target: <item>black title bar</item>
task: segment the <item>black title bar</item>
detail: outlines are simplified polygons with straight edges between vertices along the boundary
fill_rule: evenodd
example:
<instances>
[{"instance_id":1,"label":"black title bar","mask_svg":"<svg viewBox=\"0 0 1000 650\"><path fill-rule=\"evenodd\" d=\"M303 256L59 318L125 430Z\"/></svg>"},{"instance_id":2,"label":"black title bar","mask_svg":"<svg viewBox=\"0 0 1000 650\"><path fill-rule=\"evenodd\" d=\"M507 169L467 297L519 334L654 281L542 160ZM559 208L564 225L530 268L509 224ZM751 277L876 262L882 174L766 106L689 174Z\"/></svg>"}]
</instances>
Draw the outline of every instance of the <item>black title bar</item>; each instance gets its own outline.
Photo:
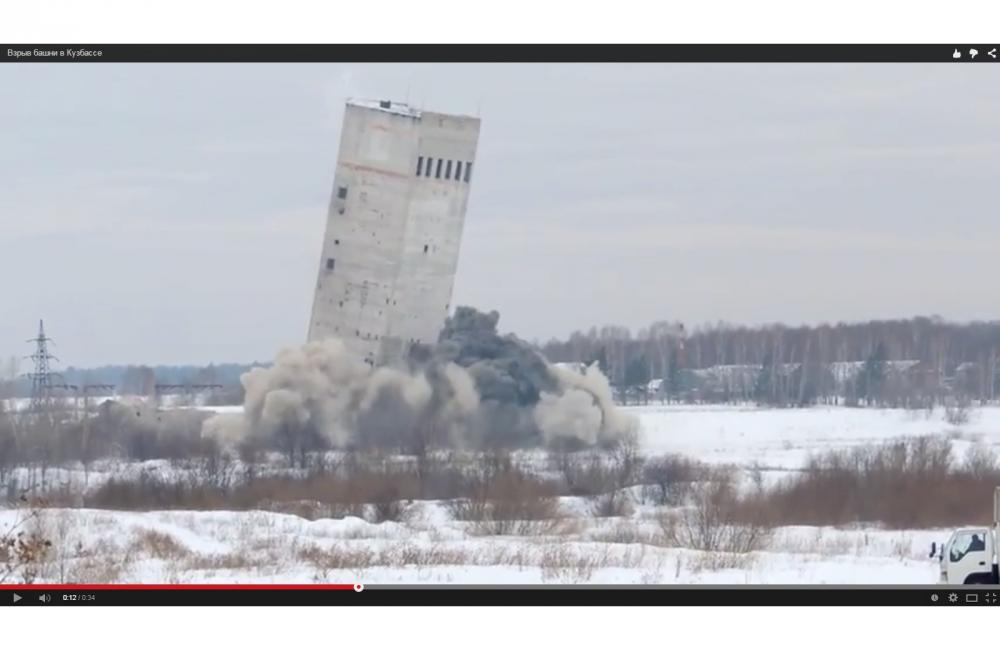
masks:
<instances>
[{"instance_id":1,"label":"black title bar","mask_svg":"<svg viewBox=\"0 0 1000 650\"><path fill-rule=\"evenodd\" d=\"M817 63L850 62L999 63L996 43L976 44L873 44L857 45L835 44L721 44L717 45L697 44L454 44L268 44L248 45L203 44L193 45L141 44L100 45L96 44L0 44L0 62L244 62L625 62L812 62Z\"/></svg>"}]
</instances>

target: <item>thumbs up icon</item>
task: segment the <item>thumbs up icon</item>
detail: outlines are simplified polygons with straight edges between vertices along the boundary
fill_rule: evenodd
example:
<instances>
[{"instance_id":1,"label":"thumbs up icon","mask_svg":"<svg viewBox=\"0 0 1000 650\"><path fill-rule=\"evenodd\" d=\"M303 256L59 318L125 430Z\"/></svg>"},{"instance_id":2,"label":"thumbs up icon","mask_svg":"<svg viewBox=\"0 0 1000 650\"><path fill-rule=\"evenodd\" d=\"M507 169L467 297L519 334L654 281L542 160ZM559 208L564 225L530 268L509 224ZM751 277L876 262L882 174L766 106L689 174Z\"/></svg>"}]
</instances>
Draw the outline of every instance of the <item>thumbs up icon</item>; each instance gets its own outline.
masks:
<instances>
[{"instance_id":1,"label":"thumbs up icon","mask_svg":"<svg viewBox=\"0 0 1000 650\"><path fill-rule=\"evenodd\" d=\"M960 50L956 48L953 53L952 57L954 58L952 59L960 59L962 55L961 54Z\"/></svg>"}]
</instances>

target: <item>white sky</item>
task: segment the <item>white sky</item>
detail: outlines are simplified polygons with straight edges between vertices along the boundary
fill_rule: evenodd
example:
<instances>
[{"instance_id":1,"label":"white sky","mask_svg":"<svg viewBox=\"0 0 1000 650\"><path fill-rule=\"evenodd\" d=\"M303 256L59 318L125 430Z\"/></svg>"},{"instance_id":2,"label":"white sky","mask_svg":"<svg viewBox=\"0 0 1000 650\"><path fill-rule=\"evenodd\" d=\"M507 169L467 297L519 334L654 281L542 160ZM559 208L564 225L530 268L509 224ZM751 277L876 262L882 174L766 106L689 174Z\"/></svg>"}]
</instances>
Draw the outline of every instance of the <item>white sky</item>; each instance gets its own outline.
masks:
<instances>
[{"instance_id":1,"label":"white sky","mask_svg":"<svg viewBox=\"0 0 1000 650\"><path fill-rule=\"evenodd\" d=\"M937 314L956 320L1000 318L997 201L1000 171L1000 64L942 64L822 64L393 64L10 64L0 67L0 265L4 277L0 355L25 355L38 318L45 318L64 365L262 360L305 337L336 156L343 101L349 96L401 99L437 111L480 114L483 124L453 303L501 311L501 329L538 340L612 322L636 328L657 320L802 323Z\"/></svg>"}]
</instances>

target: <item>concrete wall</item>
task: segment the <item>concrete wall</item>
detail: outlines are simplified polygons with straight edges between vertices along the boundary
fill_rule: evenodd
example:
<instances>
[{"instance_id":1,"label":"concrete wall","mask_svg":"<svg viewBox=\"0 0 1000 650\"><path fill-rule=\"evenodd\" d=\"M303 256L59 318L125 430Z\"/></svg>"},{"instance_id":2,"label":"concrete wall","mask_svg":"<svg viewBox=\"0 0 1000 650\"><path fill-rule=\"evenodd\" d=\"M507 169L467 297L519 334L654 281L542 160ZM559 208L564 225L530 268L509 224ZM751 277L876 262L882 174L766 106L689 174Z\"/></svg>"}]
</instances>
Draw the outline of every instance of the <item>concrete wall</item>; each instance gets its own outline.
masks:
<instances>
[{"instance_id":1,"label":"concrete wall","mask_svg":"<svg viewBox=\"0 0 1000 650\"><path fill-rule=\"evenodd\" d=\"M397 360L411 342L434 342L451 307L451 297L470 185L465 179L468 166L474 162L479 129L479 119L416 111L396 102L385 108L377 102L349 102L346 110L309 331L309 341L333 337L342 338L355 353L378 364ZM459 162L462 166L461 177L457 177Z\"/></svg>"}]
</instances>

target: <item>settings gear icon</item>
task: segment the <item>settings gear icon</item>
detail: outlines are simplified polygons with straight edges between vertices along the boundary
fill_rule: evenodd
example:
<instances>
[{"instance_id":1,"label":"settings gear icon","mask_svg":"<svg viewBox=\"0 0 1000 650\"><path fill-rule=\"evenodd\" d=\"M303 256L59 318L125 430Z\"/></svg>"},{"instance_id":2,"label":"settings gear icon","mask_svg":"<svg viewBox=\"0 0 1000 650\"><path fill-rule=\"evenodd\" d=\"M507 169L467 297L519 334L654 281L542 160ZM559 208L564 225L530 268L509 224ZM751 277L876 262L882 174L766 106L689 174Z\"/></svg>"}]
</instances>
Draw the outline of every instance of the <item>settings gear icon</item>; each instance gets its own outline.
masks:
<instances>
[{"instance_id":1,"label":"settings gear icon","mask_svg":"<svg viewBox=\"0 0 1000 650\"><path fill-rule=\"evenodd\" d=\"M957 593L951 592L948 597L949 602L953 603L957 602L959 598Z\"/></svg>"}]
</instances>

